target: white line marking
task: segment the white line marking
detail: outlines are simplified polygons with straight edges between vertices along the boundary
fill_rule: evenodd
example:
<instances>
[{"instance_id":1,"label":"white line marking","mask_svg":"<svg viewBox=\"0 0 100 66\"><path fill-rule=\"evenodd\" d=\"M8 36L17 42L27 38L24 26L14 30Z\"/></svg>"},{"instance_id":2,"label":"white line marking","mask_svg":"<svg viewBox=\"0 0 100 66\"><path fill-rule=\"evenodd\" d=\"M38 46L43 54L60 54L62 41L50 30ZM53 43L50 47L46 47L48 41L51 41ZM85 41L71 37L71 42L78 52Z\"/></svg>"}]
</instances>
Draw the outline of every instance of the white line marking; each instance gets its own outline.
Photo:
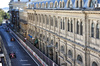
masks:
<instances>
[{"instance_id":1,"label":"white line marking","mask_svg":"<svg viewBox=\"0 0 100 66\"><path fill-rule=\"evenodd\" d=\"M32 65L30 64L21 64L24 65Z\"/></svg>"},{"instance_id":2,"label":"white line marking","mask_svg":"<svg viewBox=\"0 0 100 66\"><path fill-rule=\"evenodd\" d=\"M16 38L16 37L11 34L17 41L27 53L35 62L38 66L40 66L34 59L27 51L22 45Z\"/></svg>"},{"instance_id":3,"label":"white line marking","mask_svg":"<svg viewBox=\"0 0 100 66\"><path fill-rule=\"evenodd\" d=\"M19 61L29 61L27 60L22 60L22 59Z\"/></svg>"}]
</instances>

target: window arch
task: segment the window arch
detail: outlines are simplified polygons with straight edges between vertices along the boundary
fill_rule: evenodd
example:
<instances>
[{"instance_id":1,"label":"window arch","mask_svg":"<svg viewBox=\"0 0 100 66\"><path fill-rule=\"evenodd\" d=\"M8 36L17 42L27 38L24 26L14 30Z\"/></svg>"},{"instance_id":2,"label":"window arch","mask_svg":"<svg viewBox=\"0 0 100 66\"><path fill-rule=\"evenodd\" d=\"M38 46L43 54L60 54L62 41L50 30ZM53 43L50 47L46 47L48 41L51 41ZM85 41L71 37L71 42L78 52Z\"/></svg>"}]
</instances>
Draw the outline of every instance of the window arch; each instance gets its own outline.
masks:
<instances>
[{"instance_id":1,"label":"window arch","mask_svg":"<svg viewBox=\"0 0 100 66\"><path fill-rule=\"evenodd\" d=\"M83 25L81 21L80 28L80 35L83 35Z\"/></svg>"},{"instance_id":2,"label":"window arch","mask_svg":"<svg viewBox=\"0 0 100 66\"><path fill-rule=\"evenodd\" d=\"M99 25L97 23L96 28L96 38L99 39Z\"/></svg>"},{"instance_id":3,"label":"window arch","mask_svg":"<svg viewBox=\"0 0 100 66\"><path fill-rule=\"evenodd\" d=\"M82 58L79 54L77 57L77 60L81 62L82 64L83 60L82 62Z\"/></svg>"},{"instance_id":4,"label":"window arch","mask_svg":"<svg viewBox=\"0 0 100 66\"><path fill-rule=\"evenodd\" d=\"M73 57L71 49L70 51L69 49L68 54L70 57Z\"/></svg>"},{"instance_id":5,"label":"window arch","mask_svg":"<svg viewBox=\"0 0 100 66\"><path fill-rule=\"evenodd\" d=\"M79 34L79 21L77 21L77 34Z\"/></svg>"},{"instance_id":6,"label":"window arch","mask_svg":"<svg viewBox=\"0 0 100 66\"><path fill-rule=\"evenodd\" d=\"M94 24L92 22L91 27L91 37L94 37Z\"/></svg>"},{"instance_id":7,"label":"window arch","mask_svg":"<svg viewBox=\"0 0 100 66\"><path fill-rule=\"evenodd\" d=\"M73 24L71 19L71 32L73 32Z\"/></svg>"},{"instance_id":8,"label":"window arch","mask_svg":"<svg viewBox=\"0 0 100 66\"><path fill-rule=\"evenodd\" d=\"M68 19L68 31L70 31L70 24Z\"/></svg>"},{"instance_id":9,"label":"window arch","mask_svg":"<svg viewBox=\"0 0 100 66\"><path fill-rule=\"evenodd\" d=\"M93 61L92 66L98 66L96 62L94 62Z\"/></svg>"}]
</instances>

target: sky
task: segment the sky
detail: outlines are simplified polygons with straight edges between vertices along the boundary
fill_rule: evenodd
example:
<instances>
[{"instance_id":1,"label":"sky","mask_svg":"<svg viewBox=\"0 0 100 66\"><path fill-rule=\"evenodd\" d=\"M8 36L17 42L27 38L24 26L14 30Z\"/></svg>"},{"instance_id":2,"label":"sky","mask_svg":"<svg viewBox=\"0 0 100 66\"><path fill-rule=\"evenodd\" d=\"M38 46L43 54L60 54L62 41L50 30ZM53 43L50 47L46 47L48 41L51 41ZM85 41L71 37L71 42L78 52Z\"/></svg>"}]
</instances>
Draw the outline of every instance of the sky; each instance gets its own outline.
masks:
<instances>
[{"instance_id":1,"label":"sky","mask_svg":"<svg viewBox=\"0 0 100 66\"><path fill-rule=\"evenodd\" d=\"M9 7L9 5L8 5L10 1L11 0L0 0L0 8Z\"/></svg>"}]
</instances>

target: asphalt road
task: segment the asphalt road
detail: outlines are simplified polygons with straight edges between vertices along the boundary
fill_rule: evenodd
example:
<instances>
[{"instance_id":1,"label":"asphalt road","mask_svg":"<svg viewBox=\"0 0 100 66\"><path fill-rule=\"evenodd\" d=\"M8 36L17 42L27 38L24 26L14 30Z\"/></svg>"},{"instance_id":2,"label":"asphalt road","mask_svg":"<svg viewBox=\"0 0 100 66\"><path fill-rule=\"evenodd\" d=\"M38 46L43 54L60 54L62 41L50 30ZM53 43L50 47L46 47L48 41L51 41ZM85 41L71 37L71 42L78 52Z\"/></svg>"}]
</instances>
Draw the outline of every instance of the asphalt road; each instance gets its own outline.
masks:
<instances>
[{"instance_id":1,"label":"asphalt road","mask_svg":"<svg viewBox=\"0 0 100 66\"><path fill-rule=\"evenodd\" d=\"M11 62L12 66L38 66L34 61L28 54L20 45L15 39L15 41L11 41L9 40L13 37L12 36L10 32L6 32L6 30L1 27L0 26L0 30L4 43L5 46L9 55L10 52L14 52L16 54L16 58L12 59L11 58Z\"/></svg>"}]
</instances>

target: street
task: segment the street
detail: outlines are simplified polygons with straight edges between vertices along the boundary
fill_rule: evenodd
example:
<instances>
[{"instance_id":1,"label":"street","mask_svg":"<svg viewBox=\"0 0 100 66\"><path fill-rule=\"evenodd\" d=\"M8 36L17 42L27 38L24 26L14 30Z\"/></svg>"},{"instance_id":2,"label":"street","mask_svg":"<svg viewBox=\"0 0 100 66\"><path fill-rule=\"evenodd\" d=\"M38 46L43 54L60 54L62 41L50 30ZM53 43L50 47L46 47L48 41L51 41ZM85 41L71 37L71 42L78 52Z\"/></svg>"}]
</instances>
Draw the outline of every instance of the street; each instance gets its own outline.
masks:
<instances>
[{"instance_id":1,"label":"street","mask_svg":"<svg viewBox=\"0 0 100 66\"><path fill-rule=\"evenodd\" d=\"M14 52L16 54L16 58L11 59L11 62L12 66L40 66L33 60L35 59L32 59L29 55L20 45L15 38L15 41L11 41L9 40L13 37L10 32L6 32L6 30L1 27L0 28L1 36L2 36L4 44L7 50L8 54L12 52Z\"/></svg>"}]
</instances>

